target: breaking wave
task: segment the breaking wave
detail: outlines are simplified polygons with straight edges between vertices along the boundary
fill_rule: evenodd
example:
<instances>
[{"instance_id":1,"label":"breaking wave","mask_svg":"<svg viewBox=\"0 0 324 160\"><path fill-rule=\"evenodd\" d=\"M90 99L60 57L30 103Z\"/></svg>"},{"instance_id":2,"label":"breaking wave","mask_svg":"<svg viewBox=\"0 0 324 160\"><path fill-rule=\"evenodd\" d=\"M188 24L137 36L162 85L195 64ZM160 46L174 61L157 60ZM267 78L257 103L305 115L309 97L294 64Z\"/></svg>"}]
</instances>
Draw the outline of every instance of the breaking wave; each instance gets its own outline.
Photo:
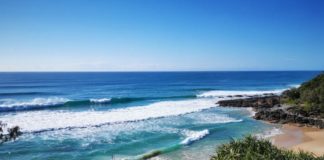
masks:
<instances>
[{"instance_id":1,"label":"breaking wave","mask_svg":"<svg viewBox=\"0 0 324 160\"><path fill-rule=\"evenodd\" d=\"M52 98L35 98L31 100L27 101L20 101L9 99L8 99L4 101L0 104L0 111L4 111L21 110L25 110L31 108L38 108L45 107L62 105L68 102L69 100L70 99L54 97Z\"/></svg>"},{"instance_id":2,"label":"breaking wave","mask_svg":"<svg viewBox=\"0 0 324 160\"><path fill-rule=\"evenodd\" d=\"M200 94L197 95L197 97L203 98L218 97L235 96L252 96L261 95L276 94L280 94L287 89L278 89L278 90L260 91L236 91L220 90L210 91L204 92Z\"/></svg>"},{"instance_id":3,"label":"breaking wave","mask_svg":"<svg viewBox=\"0 0 324 160\"><path fill-rule=\"evenodd\" d=\"M151 151L142 155L139 156L135 159L149 159L160 155L166 153L179 149L180 147L184 145L188 145L196 141L200 140L205 137L209 134L209 130L207 129L205 129L201 131L195 131L185 130L184 133L187 137L182 141L178 144L173 145L168 147L163 148Z\"/></svg>"},{"instance_id":4,"label":"breaking wave","mask_svg":"<svg viewBox=\"0 0 324 160\"><path fill-rule=\"evenodd\" d=\"M95 103L106 103L111 101L111 98L103 98L101 99L90 99L90 102Z\"/></svg>"},{"instance_id":5,"label":"breaking wave","mask_svg":"<svg viewBox=\"0 0 324 160\"><path fill-rule=\"evenodd\" d=\"M1 100L0 103L0 112L20 111L31 110L35 110L46 109L52 107L71 107L85 105L111 104L126 103L128 103L138 101L148 100L167 99L187 98L191 98L195 96L175 96L173 97L146 97L140 98L142 97L136 98L127 97L115 98L94 98L87 100L72 100L65 98L58 97L44 98L35 98L31 100L25 100L25 101L9 99Z\"/></svg>"},{"instance_id":6,"label":"breaking wave","mask_svg":"<svg viewBox=\"0 0 324 160\"><path fill-rule=\"evenodd\" d=\"M224 98L233 96L244 97L259 95L259 96L266 95L276 94L277 95L282 93L286 89L279 89L281 90L257 91L238 91L218 90L208 91L195 95L172 96L170 97L123 97L101 98L94 98L82 100L72 100L65 98L58 97L42 98L36 98L29 100L22 101L18 100L8 99L4 101L2 99L0 102L0 112L20 111L23 110L34 110L45 109L51 107L70 107L84 105L112 104L124 103L128 103L137 101L152 100L156 100L179 99L183 99L206 98ZM36 94L35 92L30 94Z\"/></svg>"},{"instance_id":7,"label":"breaking wave","mask_svg":"<svg viewBox=\"0 0 324 160\"><path fill-rule=\"evenodd\" d=\"M194 112L202 111L202 110L211 108L216 106L213 100L193 99L195 100L167 101L158 102L142 106L138 106L126 108L118 109L114 109L107 111L84 111L80 112L64 111L42 111L26 112L22 112L18 114L10 114L2 116L1 120L9 125L13 126L17 125L21 127L23 132L38 132L54 130L60 129L79 128L91 126L98 126L107 124L111 124L127 122L139 121L148 119L159 118L170 116L176 116Z\"/></svg>"},{"instance_id":8,"label":"breaking wave","mask_svg":"<svg viewBox=\"0 0 324 160\"><path fill-rule=\"evenodd\" d=\"M187 145L193 143L195 141L197 141L203 138L209 134L209 130L207 129L200 131L190 131L186 130L185 133L187 136L184 140L180 142L180 144L185 145Z\"/></svg>"}]
</instances>

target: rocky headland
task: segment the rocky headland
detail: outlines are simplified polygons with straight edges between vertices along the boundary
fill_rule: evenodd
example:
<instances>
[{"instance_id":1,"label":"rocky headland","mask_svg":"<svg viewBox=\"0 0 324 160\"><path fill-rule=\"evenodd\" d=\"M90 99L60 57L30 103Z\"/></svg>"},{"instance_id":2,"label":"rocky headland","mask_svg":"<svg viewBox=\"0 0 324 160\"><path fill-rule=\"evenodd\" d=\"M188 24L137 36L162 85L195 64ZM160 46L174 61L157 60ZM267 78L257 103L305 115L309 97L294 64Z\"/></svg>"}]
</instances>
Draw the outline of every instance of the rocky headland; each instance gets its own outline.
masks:
<instances>
[{"instance_id":1,"label":"rocky headland","mask_svg":"<svg viewBox=\"0 0 324 160\"><path fill-rule=\"evenodd\" d=\"M273 123L279 123L283 124L288 123L295 123L301 126L311 126L316 127L321 129L324 128L324 73L321 74L309 81L302 84L299 88L295 88L288 90L284 91L281 95L274 95L270 94L264 95L257 95L252 97L246 98L240 98L244 96L242 95L235 96L233 97L240 97L236 99L218 101L218 104L222 107L252 107L256 113L255 112L254 118L258 120L264 120Z\"/></svg>"}]
</instances>

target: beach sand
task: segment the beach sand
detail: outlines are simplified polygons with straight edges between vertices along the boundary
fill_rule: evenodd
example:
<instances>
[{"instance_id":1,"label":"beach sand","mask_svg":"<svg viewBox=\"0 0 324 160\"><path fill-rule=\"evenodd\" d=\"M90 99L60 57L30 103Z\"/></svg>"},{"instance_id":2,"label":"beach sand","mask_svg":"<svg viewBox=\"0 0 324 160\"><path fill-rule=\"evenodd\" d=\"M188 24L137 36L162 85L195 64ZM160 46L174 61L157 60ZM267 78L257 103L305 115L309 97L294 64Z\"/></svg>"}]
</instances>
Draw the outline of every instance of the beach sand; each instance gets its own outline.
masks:
<instances>
[{"instance_id":1,"label":"beach sand","mask_svg":"<svg viewBox=\"0 0 324 160\"><path fill-rule=\"evenodd\" d=\"M315 155L320 156L324 154L324 129L320 129L308 127L299 127L295 125L291 124L287 124L283 125L282 130L283 134L277 135L272 138L272 142L277 146L281 148L285 148L294 150L295 151L302 150L306 151L313 152Z\"/></svg>"}]
</instances>

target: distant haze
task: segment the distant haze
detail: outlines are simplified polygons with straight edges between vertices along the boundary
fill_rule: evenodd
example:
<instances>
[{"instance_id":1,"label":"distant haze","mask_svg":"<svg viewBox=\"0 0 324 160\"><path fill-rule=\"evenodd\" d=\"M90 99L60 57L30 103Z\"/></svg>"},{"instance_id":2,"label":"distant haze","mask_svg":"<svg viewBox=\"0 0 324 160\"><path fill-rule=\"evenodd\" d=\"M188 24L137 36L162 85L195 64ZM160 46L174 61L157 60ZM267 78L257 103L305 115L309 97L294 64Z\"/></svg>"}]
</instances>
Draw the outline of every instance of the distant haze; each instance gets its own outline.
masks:
<instances>
[{"instance_id":1,"label":"distant haze","mask_svg":"<svg viewBox=\"0 0 324 160\"><path fill-rule=\"evenodd\" d=\"M196 71L229 70L324 70L324 0L270 0L266 1L252 0L113 0L0 0L0 71Z\"/></svg>"}]
</instances>

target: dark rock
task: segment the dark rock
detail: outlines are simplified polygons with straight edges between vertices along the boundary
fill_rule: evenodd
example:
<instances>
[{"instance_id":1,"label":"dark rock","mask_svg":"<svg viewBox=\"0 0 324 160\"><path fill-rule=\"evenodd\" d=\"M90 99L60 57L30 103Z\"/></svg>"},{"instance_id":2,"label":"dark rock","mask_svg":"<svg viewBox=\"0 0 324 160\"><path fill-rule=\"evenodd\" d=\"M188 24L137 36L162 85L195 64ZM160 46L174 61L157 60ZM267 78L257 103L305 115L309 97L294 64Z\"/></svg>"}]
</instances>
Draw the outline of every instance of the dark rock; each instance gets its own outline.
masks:
<instances>
[{"instance_id":1,"label":"dark rock","mask_svg":"<svg viewBox=\"0 0 324 160\"><path fill-rule=\"evenodd\" d=\"M243 99L225 100L220 101L217 103L221 106L225 107L229 106L234 107L252 107L256 108L260 107L265 108L270 108L276 105L279 105L280 103L280 97L278 96L272 96L268 97L254 97Z\"/></svg>"},{"instance_id":2,"label":"dark rock","mask_svg":"<svg viewBox=\"0 0 324 160\"><path fill-rule=\"evenodd\" d=\"M324 120L321 116L321 110L314 110L307 112L303 110L299 107L293 106L281 105L281 97L273 94L263 94L263 96L252 96L248 98L235 99L229 100L223 100L218 102L219 105L223 107L252 107L257 113L253 116L257 120L263 120L268 121L272 123L279 123L283 124L288 123L296 123L302 126L314 126L320 128L324 128ZM230 97L244 97L241 95L236 95L234 96L227 96Z\"/></svg>"},{"instance_id":3,"label":"dark rock","mask_svg":"<svg viewBox=\"0 0 324 160\"><path fill-rule=\"evenodd\" d=\"M15 140L20 134L21 136L20 128L18 126L14 126L16 127L10 128L8 129L9 135L10 138Z\"/></svg>"},{"instance_id":4,"label":"dark rock","mask_svg":"<svg viewBox=\"0 0 324 160\"><path fill-rule=\"evenodd\" d=\"M268 121L272 123L279 123L283 124L288 123L296 123L300 125L301 126L306 126L304 125L310 126L314 126L320 128L324 128L324 122L322 119L318 119L311 117L305 117L300 115L296 115L292 113L284 111L283 109L277 109L273 110L269 109L265 109L257 111L254 117L257 120L263 120Z\"/></svg>"},{"instance_id":5,"label":"dark rock","mask_svg":"<svg viewBox=\"0 0 324 160\"><path fill-rule=\"evenodd\" d=\"M3 130L6 125L7 124L5 124L0 121L0 143L2 143L10 140L14 140L23 133L21 132L19 127L17 126L13 127L8 129L8 134L4 134L3 131Z\"/></svg>"}]
</instances>

